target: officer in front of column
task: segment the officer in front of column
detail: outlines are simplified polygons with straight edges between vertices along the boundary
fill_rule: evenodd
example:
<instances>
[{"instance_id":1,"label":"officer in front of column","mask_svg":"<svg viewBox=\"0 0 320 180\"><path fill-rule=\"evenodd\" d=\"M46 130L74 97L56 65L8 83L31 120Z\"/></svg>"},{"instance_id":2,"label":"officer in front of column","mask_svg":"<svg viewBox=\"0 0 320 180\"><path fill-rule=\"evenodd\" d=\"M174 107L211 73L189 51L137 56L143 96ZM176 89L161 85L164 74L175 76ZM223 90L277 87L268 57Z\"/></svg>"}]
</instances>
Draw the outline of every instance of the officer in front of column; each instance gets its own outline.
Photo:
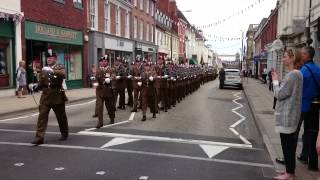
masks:
<instances>
[{"instance_id":1,"label":"officer in front of column","mask_svg":"<svg viewBox=\"0 0 320 180\"><path fill-rule=\"evenodd\" d=\"M62 85L65 78L65 69L63 65L57 63L57 57L54 53L50 52L47 55L47 65L42 70L40 77L39 83L37 89L42 89L42 93L40 101L39 110L39 115L37 125L36 135L35 139L31 144L39 145L44 143L44 138L45 132L47 128L48 122L48 118L50 110L53 109L57 119L59 126L61 134L61 138L59 140L63 141L67 139L69 130L68 126L68 122L65 110L65 102L68 100L66 96Z\"/></svg>"}]
</instances>

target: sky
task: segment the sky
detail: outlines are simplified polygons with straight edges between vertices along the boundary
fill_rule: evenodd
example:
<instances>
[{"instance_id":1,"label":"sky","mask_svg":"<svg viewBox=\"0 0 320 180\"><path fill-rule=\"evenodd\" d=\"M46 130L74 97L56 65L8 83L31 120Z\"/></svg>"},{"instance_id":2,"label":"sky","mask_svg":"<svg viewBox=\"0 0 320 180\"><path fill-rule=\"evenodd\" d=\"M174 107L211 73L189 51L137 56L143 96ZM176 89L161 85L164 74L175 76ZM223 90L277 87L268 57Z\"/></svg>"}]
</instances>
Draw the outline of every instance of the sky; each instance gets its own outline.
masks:
<instances>
[{"instance_id":1,"label":"sky","mask_svg":"<svg viewBox=\"0 0 320 180\"><path fill-rule=\"evenodd\" d=\"M214 51L221 55L222 54L235 54L241 51L241 43L242 31L244 32L244 36L250 24L260 24L260 21L265 17L267 18L270 14L271 10L275 8L277 0L176 0L178 8L182 11L192 10L192 12L185 12L184 14L187 18L190 23L198 26L211 24L229 17L232 16L229 20L219 24L219 25L208 28L202 28L208 40L206 44L211 44ZM240 38L240 40L226 41L211 41L217 39L212 36L227 38ZM249 5L250 9L245 12L239 14L234 16L235 13L247 8ZM254 4L253 8L250 6ZM245 45L245 39L244 42Z\"/></svg>"}]
</instances>

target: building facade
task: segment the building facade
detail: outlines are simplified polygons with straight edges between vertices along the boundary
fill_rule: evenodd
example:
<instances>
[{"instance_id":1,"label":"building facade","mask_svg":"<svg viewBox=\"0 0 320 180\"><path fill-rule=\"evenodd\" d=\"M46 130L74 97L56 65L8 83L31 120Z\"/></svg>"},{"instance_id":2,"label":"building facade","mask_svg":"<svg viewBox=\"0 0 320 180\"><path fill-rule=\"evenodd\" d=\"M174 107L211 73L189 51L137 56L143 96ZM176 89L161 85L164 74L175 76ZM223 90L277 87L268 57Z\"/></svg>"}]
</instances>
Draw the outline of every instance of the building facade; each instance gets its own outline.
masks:
<instances>
[{"instance_id":1,"label":"building facade","mask_svg":"<svg viewBox=\"0 0 320 180\"><path fill-rule=\"evenodd\" d=\"M253 59L255 52L255 44L254 37L258 27L258 24L250 24L246 33L246 40L247 38L246 45L246 50L245 54L246 60L245 58L246 64L245 69L248 71L252 71L254 68L254 59Z\"/></svg>"},{"instance_id":2,"label":"building facade","mask_svg":"<svg viewBox=\"0 0 320 180\"><path fill-rule=\"evenodd\" d=\"M14 92L15 82L15 73L18 65L18 61L23 60L22 57L21 31L22 22L24 14L21 11L21 0L3 0L0 4L0 96L14 95L15 91Z\"/></svg>"},{"instance_id":3,"label":"building facade","mask_svg":"<svg viewBox=\"0 0 320 180\"><path fill-rule=\"evenodd\" d=\"M155 29L156 25L155 20L155 10L156 12L155 0L132 0L133 6L132 12L133 20L133 36L132 36L135 43L134 48L135 48L134 53L134 57L144 59L152 59L154 62L156 59L157 47L155 44Z\"/></svg>"},{"instance_id":4,"label":"building facade","mask_svg":"<svg viewBox=\"0 0 320 180\"><path fill-rule=\"evenodd\" d=\"M50 1L38 0L22 0L22 10L25 16L25 20L22 27L22 51L23 59L26 59L27 69L28 83L32 83L36 81L34 77L35 73L42 67L46 65L46 53L50 51L57 54L58 60L59 63L64 65L66 69L66 80L68 88L80 88L85 86L87 81L88 72L85 67L87 66L87 44L84 40L84 36L86 32L86 12L87 8L85 3L81 0L54 0ZM41 8L39 8L39 4L41 4Z\"/></svg>"},{"instance_id":5,"label":"building facade","mask_svg":"<svg viewBox=\"0 0 320 180\"><path fill-rule=\"evenodd\" d=\"M90 58L89 69L93 65L97 65L100 57L107 55L108 59L111 64L118 58L131 62L134 58L135 43L132 39L132 12L133 6L130 1L120 0L88 0L88 12L87 16L88 22L88 29L90 29L89 38L89 60Z\"/></svg>"}]
</instances>

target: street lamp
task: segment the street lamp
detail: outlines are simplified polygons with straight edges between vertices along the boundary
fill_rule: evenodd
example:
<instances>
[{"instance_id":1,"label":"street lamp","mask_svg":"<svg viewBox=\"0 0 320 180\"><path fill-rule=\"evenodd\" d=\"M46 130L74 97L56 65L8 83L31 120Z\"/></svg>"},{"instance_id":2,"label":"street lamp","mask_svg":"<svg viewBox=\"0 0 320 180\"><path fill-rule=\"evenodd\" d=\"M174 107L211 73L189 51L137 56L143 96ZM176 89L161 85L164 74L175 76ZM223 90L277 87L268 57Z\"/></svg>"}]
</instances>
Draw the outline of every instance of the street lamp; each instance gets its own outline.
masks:
<instances>
[{"instance_id":1,"label":"street lamp","mask_svg":"<svg viewBox=\"0 0 320 180\"><path fill-rule=\"evenodd\" d=\"M310 0L309 4L309 8L308 23L308 27L306 27L306 31L307 41L306 40L307 46L309 46L313 43L313 39L311 37L311 14L312 4L312 0Z\"/></svg>"},{"instance_id":2,"label":"street lamp","mask_svg":"<svg viewBox=\"0 0 320 180\"><path fill-rule=\"evenodd\" d=\"M173 40L173 23L171 23L170 38L170 48L171 56L170 54L171 58L171 61L173 61L173 42L172 44ZM173 20L173 14L177 12L176 11L173 11L169 12L171 16L172 22ZM180 11L181 13L186 12L184 13L189 13L193 11L191 10L187 10L183 11Z\"/></svg>"}]
</instances>

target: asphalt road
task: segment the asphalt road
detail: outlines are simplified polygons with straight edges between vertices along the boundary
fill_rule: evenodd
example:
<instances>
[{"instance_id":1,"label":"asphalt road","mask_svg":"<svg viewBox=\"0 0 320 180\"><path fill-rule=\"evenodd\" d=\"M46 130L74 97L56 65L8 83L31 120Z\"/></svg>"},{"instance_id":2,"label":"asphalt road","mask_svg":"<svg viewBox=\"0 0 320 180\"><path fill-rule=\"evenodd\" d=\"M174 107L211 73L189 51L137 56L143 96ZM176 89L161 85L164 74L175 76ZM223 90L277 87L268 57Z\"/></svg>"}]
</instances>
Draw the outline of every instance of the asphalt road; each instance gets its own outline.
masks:
<instances>
[{"instance_id":1,"label":"asphalt road","mask_svg":"<svg viewBox=\"0 0 320 180\"><path fill-rule=\"evenodd\" d=\"M36 147L30 144L35 134L34 130L38 112L32 112L21 115L12 115L8 117L0 117L0 180L46 179L44 180L69 179L85 180L90 179L138 180L225 180L247 180L270 179L274 174L273 165L263 145L262 140L258 132L242 91L234 89L218 90L218 82L214 81L202 86L199 90L188 97L167 113L161 111L154 120L151 114L147 114L147 122L141 122L142 112L131 113L129 107L125 110L117 110L116 115L116 124L111 126L107 125L101 129L93 128L98 120L91 117L94 110L95 101L88 101L70 105L66 108L71 132L70 137L67 141L61 142L57 140L60 136L57 123L53 113L50 116L49 124L44 145ZM106 115L105 125L109 121Z\"/></svg>"}]
</instances>

